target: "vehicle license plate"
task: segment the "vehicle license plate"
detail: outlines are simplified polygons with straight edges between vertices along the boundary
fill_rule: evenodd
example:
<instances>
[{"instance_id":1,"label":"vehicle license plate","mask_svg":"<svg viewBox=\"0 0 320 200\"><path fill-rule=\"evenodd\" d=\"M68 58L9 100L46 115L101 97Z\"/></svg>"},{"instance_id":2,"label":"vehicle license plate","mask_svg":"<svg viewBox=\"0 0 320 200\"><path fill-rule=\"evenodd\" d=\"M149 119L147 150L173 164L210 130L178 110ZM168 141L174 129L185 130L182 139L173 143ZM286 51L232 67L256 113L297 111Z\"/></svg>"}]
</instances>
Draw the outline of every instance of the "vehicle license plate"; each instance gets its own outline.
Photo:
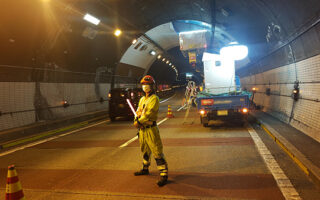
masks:
<instances>
[{"instance_id":1,"label":"vehicle license plate","mask_svg":"<svg viewBox=\"0 0 320 200\"><path fill-rule=\"evenodd\" d=\"M218 110L217 113L218 116L224 116L228 115L228 110Z\"/></svg>"}]
</instances>

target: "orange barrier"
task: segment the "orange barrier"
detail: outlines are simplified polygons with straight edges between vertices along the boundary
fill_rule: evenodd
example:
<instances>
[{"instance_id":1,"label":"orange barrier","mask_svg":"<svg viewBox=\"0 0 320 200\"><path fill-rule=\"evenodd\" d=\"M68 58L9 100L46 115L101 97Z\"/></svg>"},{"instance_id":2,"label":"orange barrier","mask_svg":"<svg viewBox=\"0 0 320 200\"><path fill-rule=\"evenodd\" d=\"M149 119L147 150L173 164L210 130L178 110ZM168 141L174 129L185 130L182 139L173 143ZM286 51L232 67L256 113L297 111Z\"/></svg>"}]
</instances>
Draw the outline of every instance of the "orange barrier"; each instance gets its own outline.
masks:
<instances>
[{"instance_id":1,"label":"orange barrier","mask_svg":"<svg viewBox=\"0 0 320 200\"><path fill-rule=\"evenodd\" d=\"M17 173L14 165L12 165L8 167L8 171L6 189L6 195L5 200L25 200L24 194L22 188L22 187L18 178L18 174Z\"/></svg>"},{"instance_id":2,"label":"orange barrier","mask_svg":"<svg viewBox=\"0 0 320 200\"><path fill-rule=\"evenodd\" d=\"M172 106L168 105L168 109L167 118L173 118L174 117L172 113L171 107Z\"/></svg>"}]
</instances>

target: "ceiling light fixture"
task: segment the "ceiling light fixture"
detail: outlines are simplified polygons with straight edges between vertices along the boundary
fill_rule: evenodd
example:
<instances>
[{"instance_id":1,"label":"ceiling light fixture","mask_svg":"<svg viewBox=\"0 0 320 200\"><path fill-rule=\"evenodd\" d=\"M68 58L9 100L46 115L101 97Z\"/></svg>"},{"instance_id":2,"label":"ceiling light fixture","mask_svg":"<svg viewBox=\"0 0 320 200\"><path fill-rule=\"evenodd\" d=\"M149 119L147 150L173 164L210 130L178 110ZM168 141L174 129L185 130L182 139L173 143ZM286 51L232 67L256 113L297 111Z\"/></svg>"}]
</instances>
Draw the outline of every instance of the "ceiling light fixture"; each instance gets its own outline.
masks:
<instances>
[{"instance_id":1,"label":"ceiling light fixture","mask_svg":"<svg viewBox=\"0 0 320 200\"><path fill-rule=\"evenodd\" d=\"M101 21L97 18L87 13L83 18L85 20L95 25L98 25L100 22Z\"/></svg>"},{"instance_id":2,"label":"ceiling light fixture","mask_svg":"<svg viewBox=\"0 0 320 200\"><path fill-rule=\"evenodd\" d=\"M119 29L117 29L114 31L114 35L117 37L119 37L122 33L123 32Z\"/></svg>"},{"instance_id":3,"label":"ceiling light fixture","mask_svg":"<svg viewBox=\"0 0 320 200\"><path fill-rule=\"evenodd\" d=\"M137 39L134 39L132 42L133 45L137 43Z\"/></svg>"},{"instance_id":4,"label":"ceiling light fixture","mask_svg":"<svg viewBox=\"0 0 320 200\"><path fill-rule=\"evenodd\" d=\"M149 53L154 56L155 54L156 56L156 51L152 50L149 52Z\"/></svg>"}]
</instances>

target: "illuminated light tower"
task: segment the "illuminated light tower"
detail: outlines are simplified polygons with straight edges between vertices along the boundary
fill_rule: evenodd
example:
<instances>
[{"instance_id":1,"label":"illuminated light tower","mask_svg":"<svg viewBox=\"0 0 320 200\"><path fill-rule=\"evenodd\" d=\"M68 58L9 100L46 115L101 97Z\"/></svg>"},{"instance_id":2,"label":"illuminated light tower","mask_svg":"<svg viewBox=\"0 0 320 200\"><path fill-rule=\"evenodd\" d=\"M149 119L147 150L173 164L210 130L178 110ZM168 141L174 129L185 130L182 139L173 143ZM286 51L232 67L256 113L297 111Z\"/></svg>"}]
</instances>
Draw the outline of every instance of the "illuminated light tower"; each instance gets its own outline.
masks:
<instances>
[{"instance_id":1,"label":"illuminated light tower","mask_svg":"<svg viewBox=\"0 0 320 200\"><path fill-rule=\"evenodd\" d=\"M240 45L236 42L233 42L228 45L224 47L220 50L220 55L221 55L228 58L235 60L241 60L247 57L248 53L248 47L244 45Z\"/></svg>"}]
</instances>

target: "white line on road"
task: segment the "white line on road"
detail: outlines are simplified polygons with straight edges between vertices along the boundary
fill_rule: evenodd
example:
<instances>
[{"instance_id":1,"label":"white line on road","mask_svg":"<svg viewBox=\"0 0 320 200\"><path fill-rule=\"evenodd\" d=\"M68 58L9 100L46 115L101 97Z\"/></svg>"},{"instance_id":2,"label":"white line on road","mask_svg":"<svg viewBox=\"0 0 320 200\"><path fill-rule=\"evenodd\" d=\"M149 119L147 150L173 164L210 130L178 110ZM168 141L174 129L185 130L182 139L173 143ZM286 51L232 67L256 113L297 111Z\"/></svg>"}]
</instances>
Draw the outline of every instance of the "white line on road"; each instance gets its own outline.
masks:
<instances>
[{"instance_id":1,"label":"white line on road","mask_svg":"<svg viewBox=\"0 0 320 200\"><path fill-rule=\"evenodd\" d=\"M177 110L178 112L186 106L186 104L182 106Z\"/></svg>"},{"instance_id":2,"label":"white line on road","mask_svg":"<svg viewBox=\"0 0 320 200\"><path fill-rule=\"evenodd\" d=\"M127 146L131 143L138 139L138 136L136 136L134 137L125 143L119 146L119 148L123 148ZM164 119L157 123L158 126L167 120L168 120L168 118L164 118Z\"/></svg>"},{"instance_id":3,"label":"white line on road","mask_svg":"<svg viewBox=\"0 0 320 200\"><path fill-rule=\"evenodd\" d=\"M270 152L256 132L249 124L248 129L248 131L253 139L255 143L260 154L264 160L267 166L271 172L279 187L282 193L286 200L301 200L299 194L295 189L289 179L285 174L276 161Z\"/></svg>"},{"instance_id":4,"label":"white line on road","mask_svg":"<svg viewBox=\"0 0 320 200\"><path fill-rule=\"evenodd\" d=\"M158 126L167 120L169 119L167 117L165 118L156 124L158 125Z\"/></svg>"},{"instance_id":5,"label":"white line on road","mask_svg":"<svg viewBox=\"0 0 320 200\"><path fill-rule=\"evenodd\" d=\"M159 103L163 103L169 100L175 96L177 94L172 95L174 96L169 97L169 98L162 101Z\"/></svg>"},{"instance_id":6,"label":"white line on road","mask_svg":"<svg viewBox=\"0 0 320 200\"><path fill-rule=\"evenodd\" d=\"M95 126L105 123L110 120L104 120L104 121L94 124L78 129L72 131L59 135L44 139L45 140L42 140L27 144L13 149L6 151L2 153L0 153L0 157L6 155L13 153L17 151L22 150L26 148L30 147L46 142L62 137L79 131Z\"/></svg>"},{"instance_id":7,"label":"white line on road","mask_svg":"<svg viewBox=\"0 0 320 200\"><path fill-rule=\"evenodd\" d=\"M138 136L136 136L134 137L125 143L119 146L119 148L123 148L130 144L131 143L138 139Z\"/></svg>"}]
</instances>

